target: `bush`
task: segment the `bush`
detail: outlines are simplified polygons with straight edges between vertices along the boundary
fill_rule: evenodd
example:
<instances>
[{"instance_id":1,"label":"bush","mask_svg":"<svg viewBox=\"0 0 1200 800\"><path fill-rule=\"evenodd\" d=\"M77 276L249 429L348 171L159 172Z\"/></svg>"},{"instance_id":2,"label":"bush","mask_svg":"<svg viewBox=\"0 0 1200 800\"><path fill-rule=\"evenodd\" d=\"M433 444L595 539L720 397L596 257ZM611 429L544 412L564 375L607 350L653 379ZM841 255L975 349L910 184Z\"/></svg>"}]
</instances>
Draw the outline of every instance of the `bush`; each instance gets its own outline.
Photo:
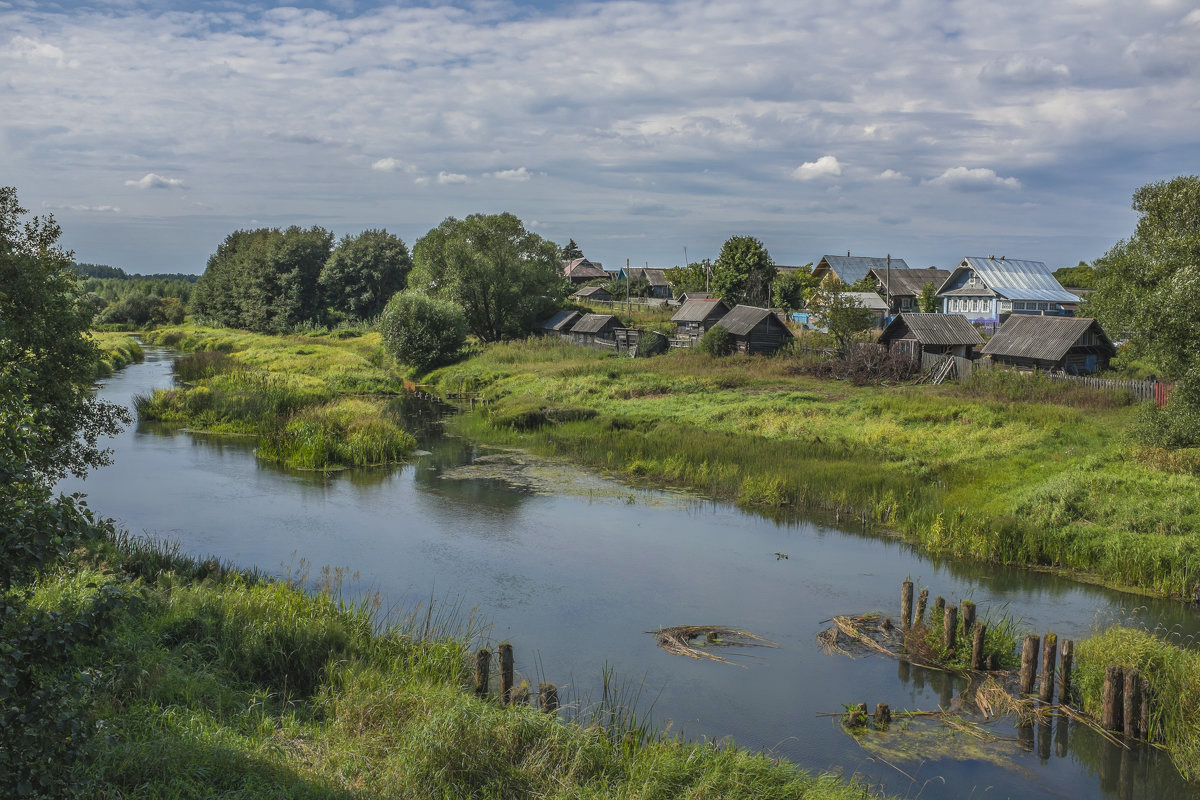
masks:
<instances>
[{"instance_id":1,"label":"bush","mask_svg":"<svg viewBox=\"0 0 1200 800\"><path fill-rule=\"evenodd\" d=\"M855 385L865 385L909 380L919 372L919 363L910 356L892 351L882 346L873 344L863 344L852 347L842 356L798 365L797 371L815 376L849 381Z\"/></svg>"},{"instance_id":2,"label":"bush","mask_svg":"<svg viewBox=\"0 0 1200 800\"><path fill-rule=\"evenodd\" d=\"M726 356L730 354L733 348L731 335L728 330L720 325L716 325L708 330L700 339L697 346L702 352L714 356Z\"/></svg>"},{"instance_id":3,"label":"bush","mask_svg":"<svg viewBox=\"0 0 1200 800\"><path fill-rule=\"evenodd\" d=\"M466 340L467 326L463 310L451 301L438 300L417 292L406 291L395 295L385 308L378 326L386 348L398 361L413 366L421 373L451 361L458 354Z\"/></svg>"}]
</instances>

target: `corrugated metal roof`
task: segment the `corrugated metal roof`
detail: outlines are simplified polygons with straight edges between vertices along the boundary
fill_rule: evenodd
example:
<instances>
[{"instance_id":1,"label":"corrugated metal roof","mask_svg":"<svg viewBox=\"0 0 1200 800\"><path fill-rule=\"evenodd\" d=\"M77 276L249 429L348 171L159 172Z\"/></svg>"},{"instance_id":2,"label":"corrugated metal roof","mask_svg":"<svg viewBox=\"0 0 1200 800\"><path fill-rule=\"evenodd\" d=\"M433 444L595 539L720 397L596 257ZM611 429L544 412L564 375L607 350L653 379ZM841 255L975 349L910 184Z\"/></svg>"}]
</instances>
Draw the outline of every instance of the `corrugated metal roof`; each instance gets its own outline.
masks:
<instances>
[{"instance_id":1,"label":"corrugated metal roof","mask_svg":"<svg viewBox=\"0 0 1200 800\"><path fill-rule=\"evenodd\" d=\"M851 285L861 280L873 269L887 270L888 262L887 258L824 255L814 271L824 262L843 283ZM905 270L910 269L903 259L893 258L890 264L892 270Z\"/></svg>"},{"instance_id":2,"label":"corrugated metal roof","mask_svg":"<svg viewBox=\"0 0 1200 800\"><path fill-rule=\"evenodd\" d=\"M670 319L674 322L700 322L717 317L722 317L729 312L729 307L722 301L718 299L688 299Z\"/></svg>"},{"instance_id":3,"label":"corrugated metal roof","mask_svg":"<svg viewBox=\"0 0 1200 800\"><path fill-rule=\"evenodd\" d=\"M617 322L619 327L619 320L615 315L599 314L586 314L570 329L570 333L598 333L608 325L613 322Z\"/></svg>"},{"instance_id":4,"label":"corrugated metal roof","mask_svg":"<svg viewBox=\"0 0 1200 800\"><path fill-rule=\"evenodd\" d=\"M746 335L765 318L772 317L785 330L791 335L790 330L771 312L767 309L743 305L737 305L715 324L727 329L732 335Z\"/></svg>"},{"instance_id":5,"label":"corrugated metal roof","mask_svg":"<svg viewBox=\"0 0 1200 800\"><path fill-rule=\"evenodd\" d=\"M1093 318L1012 314L982 350L983 354L1033 359L1054 362L1063 358L1071 347L1094 325L1104 347L1115 353L1115 348L1107 336Z\"/></svg>"},{"instance_id":6,"label":"corrugated metal roof","mask_svg":"<svg viewBox=\"0 0 1200 800\"><path fill-rule=\"evenodd\" d=\"M885 301L873 292L844 292L843 296L857 301L860 307L868 310L887 311L887 305Z\"/></svg>"},{"instance_id":7,"label":"corrugated metal roof","mask_svg":"<svg viewBox=\"0 0 1200 800\"><path fill-rule=\"evenodd\" d=\"M950 275L950 270L932 268L913 268L900 270L873 269L872 272L878 281L888 290L890 281L890 293L893 297L910 295L919 296L926 284L932 282L936 291L943 284Z\"/></svg>"},{"instance_id":8,"label":"corrugated metal roof","mask_svg":"<svg viewBox=\"0 0 1200 800\"><path fill-rule=\"evenodd\" d=\"M976 328L964 316L955 314L919 313L903 313L898 316L885 328L880 337L881 342L889 341L906 327L922 345L933 346L974 345L983 344L984 340Z\"/></svg>"},{"instance_id":9,"label":"corrugated metal roof","mask_svg":"<svg viewBox=\"0 0 1200 800\"><path fill-rule=\"evenodd\" d=\"M558 312L544 322L541 326L543 330L550 330L554 331L569 330L572 325L582 316L579 311L571 310L564 310Z\"/></svg>"},{"instance_id":10,"label":"corrugated metal roof","mask_svg":"<svg viewBox=\"0 0 1200 800\"><path fill-rule=\"evenodd\" d=\"M973 269L986 285L1001 297L1010 300L1032 300L1065 303L1079 303L1079 298L1063 289L1044 262L1014 259L971 257L966 257L946 281L945 285L951 282L958 270Z\"/></svg>"}]
</instances>

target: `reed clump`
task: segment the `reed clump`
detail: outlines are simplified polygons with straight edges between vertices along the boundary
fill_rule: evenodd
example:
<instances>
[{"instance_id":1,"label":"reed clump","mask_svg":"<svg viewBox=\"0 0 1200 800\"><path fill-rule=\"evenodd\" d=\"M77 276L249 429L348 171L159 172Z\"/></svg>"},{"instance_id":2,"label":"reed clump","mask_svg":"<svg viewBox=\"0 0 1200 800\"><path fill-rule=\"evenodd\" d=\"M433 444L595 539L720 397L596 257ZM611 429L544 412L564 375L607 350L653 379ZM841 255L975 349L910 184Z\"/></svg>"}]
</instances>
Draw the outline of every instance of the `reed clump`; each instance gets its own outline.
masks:
<instances>
[{"instance_id":1,"label":"reed clump","mask_svg":"<svg viewBox=\"0 0 1200 800\"><path fill-rule=\"evenodd\" d=\"M96 345L100 355L100 359L97 365L96 377L103 378L112 375L115 371L133 363L142 361L144 357L144 352L138 342L130 336L124 333L93 332L91 336Z\"/></svg>"},{"instance_id":2,"label":"reed clump","mask_svg":"<svg viewBox=\"0 0 1200 800\"><path fill-rule=\"evenodd\" d=\"M328 470L348 467L375 466L400 462L416 448L417 440L384 414L382 402L357 399L344 399L323 406L307 408L275 424L267 424L259 436L256 454L263 460L301 470Z\"/></svg>"}]
</instances>

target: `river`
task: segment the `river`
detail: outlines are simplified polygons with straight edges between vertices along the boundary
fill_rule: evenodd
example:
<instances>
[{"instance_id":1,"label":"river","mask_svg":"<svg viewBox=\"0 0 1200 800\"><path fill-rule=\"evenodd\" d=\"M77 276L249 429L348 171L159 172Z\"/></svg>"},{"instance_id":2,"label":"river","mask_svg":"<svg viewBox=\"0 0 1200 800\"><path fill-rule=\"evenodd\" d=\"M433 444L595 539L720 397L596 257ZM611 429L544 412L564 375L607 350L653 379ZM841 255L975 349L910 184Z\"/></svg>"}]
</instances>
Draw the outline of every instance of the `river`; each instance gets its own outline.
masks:
<instances>
[{"instance_id":1,"label":"river","mask_svg":"<svg viewBox=\"0 0 1200 800\"><path fill-rule=\"evenodd\" d=\"M895 710L948 706L958 683L883 657L849 658L824 654L815 638L834 615L881 611L897 615L901 582L910 578L951 602L972 598L982 617L990 610L1019 616L1024 627L1078 639L1117 619L1164 626L1190 638L1200 631L1200 620L1191 607L1124 594L1046 574L923 557L893 538L802 520L780 522L684 494L636 489L565 464L543 465L537 487L457 471L490 451L440 433L439 425L413 409L427 454L400 468L350 471L328 475L284 471L258 463L249 440L192 435L164 425L140 423L113 438L114 464L59 488L88 494L90 507L132 532L179 540L185 551L282 576L316 576L329 566L349 593L376 595L385 611L411 609L433 597L440 608L472 609L490 625L489 642L512 641L518 670L531 682L554 681L566 698L598 698L604 668L630 687L641 685L637 709L670 731L695 739L724 740L783 756L811 770L853 775L891 794L921 798L1038 797L1199 798L1159 751L1115 749L1079 725L1018 730L1008 722L989 727L1001 741L986 742L925 724L856 742L831 714L849 704L886 702ZM672 625L720 625L750 631L780 646L739 650L725 663L687 659L659 649L649 631ZM146 359L101 382L98 391L106 400L130 406L133 395L171 385L171 351L147 347Z\"/></svg>"}]
</instances>

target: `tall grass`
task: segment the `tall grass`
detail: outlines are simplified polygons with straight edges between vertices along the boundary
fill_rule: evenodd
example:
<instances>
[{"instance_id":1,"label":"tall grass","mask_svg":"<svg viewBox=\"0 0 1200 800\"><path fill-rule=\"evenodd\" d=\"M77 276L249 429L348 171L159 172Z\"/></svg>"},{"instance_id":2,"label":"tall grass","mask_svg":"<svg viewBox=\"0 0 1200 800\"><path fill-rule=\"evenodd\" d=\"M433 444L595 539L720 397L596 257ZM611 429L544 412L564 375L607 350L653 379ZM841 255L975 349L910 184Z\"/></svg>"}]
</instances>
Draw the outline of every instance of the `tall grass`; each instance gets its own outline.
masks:
<instances>
[{"instance_id":1,"label":"tall grass","mask_svg":"<svg viewBox=\"0 0 1200 800\"><path fill-rule=\"evenodd\" d=\"M90 335L96 344L100 355L100 360L97 365L97 378L109 377L114 372L132 363L139 362L144 358L144 353L141 347L135 339L124 333L106 333L94 332Z\"/></svg>"},{"instance_id":2,"label":"tall grass","mask_svg":"<svg viewBox=\"0 0 1200 800\"><path fill-rule=\"evenodd\" d=\"M401 461L416 448L416 440L382 413L382 403L359 400L343 400L326 405L306 409L274 424L267 424L260 434L256 451L258 457L270 462L305 470L324 470L355 466L377 466Z\"/></svg>"}]
</instances>

